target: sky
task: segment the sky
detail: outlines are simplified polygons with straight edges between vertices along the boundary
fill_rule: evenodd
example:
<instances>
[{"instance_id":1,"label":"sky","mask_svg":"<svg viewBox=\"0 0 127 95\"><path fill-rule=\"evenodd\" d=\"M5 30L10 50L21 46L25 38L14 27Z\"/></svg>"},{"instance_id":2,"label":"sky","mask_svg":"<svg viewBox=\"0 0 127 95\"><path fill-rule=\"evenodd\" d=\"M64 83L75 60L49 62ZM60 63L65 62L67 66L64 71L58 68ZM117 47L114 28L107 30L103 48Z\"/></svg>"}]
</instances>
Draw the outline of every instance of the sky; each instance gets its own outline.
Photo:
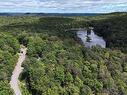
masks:
<instances>
[{"instance_id":1,"label":"sky","mask_svg":"<svg viewBox=\"0 0 127 95\"><path fill-rule=\"evenodd\" d=\"M127 0L0 0L0 12L20 12L24 13L28 12L33 13L102 13L119 12L127 12Z\"/></svg>"}]
</instances>

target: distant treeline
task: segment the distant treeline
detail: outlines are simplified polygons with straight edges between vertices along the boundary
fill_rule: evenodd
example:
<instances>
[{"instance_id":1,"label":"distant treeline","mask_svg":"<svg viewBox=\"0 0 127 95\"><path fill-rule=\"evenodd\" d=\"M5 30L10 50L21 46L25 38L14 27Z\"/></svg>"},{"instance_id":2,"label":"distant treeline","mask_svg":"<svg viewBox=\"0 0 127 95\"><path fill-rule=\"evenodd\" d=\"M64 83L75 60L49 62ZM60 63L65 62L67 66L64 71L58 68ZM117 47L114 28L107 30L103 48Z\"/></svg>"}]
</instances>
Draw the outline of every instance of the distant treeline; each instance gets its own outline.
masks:
<instances>
[{"instance_id":1,"label":"distant treeline","mask_svg":"<svg viewBox=\"0 0 127 95\"><path fill-rule=\"evenodd\" d=\"M103 13L0 13L0 16L94 16L102 14Z\"/></svg>"}]
</instances>

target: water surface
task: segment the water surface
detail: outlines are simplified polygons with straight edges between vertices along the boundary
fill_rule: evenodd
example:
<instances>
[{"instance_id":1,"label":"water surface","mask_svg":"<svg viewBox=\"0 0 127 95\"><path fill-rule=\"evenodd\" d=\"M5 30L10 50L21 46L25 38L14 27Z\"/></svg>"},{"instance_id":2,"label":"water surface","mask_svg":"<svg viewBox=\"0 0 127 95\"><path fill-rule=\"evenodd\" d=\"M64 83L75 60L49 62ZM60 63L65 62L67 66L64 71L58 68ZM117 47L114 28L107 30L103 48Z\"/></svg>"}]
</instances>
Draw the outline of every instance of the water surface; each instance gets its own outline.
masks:
<instances>
[{"instance_id":1,"label":"water surface","mask_svg":"<svg viewBox=\"0 0 127 95\"><path fill-rule=\"evenodd\" d=\"M77 36L82 40L83 44L87 47L98 46L102 46L100 47L105 48L106 47L106 43L104 39L101 37L95 34L93 30L92 29L90 33L87 32L87 30L81 31L80 29L77 33Z\"/></svg>"}]
</instances>

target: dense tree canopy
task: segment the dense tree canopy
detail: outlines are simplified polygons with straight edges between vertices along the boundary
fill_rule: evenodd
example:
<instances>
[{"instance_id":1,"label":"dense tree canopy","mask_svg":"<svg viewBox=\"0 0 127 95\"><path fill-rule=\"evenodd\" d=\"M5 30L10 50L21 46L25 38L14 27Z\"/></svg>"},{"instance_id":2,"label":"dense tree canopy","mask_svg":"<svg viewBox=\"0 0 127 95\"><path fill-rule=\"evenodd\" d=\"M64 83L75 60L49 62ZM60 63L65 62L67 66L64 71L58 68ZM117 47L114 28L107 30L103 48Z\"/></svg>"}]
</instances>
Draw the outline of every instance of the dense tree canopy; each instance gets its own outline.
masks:
<instances>
[{"instance_id":1,"label":"dense tree canopy","mask_svg":"<svg viewBox=\"0 0 127 95\"><path fill-rule=\"evenodd\" d=\"M126 52L127 45L126 47L127 42L126 35L127 24L126 20L127 14L125 13L120 13L118 14L113 14L97 16L89 17L52 17L30 16L8 17L0 17L0 71L1 69L0 76L0 95L13 95L13 91L10 88L9 82L16 62L17 62L18 57L17 53L19 52L20 44L24 45L28 48L26 60L23 65L24 69L20 77L21 83L21 88L23 95L93 95L91 94L100 95L127 95L127 59ZM88 27L93 26L96 33L104 37L107 42L107 47L109 48L104 49L98 46L90 48L85 48L80 42L76 35L76 31L71 31L72 28L81 28Z\"/></svg>"},{"instance_id":2,"label":"dense tree canopy","mask_svg":"<svg viewBox=\"0 0 127 95\"><path fill-rule=\"evenodd\" d=\"M33 94L36 95L52 95L52 93L54 93L53 95L80 95L101 94L108 93L112 95L119 95L119 93L122 93L127 94L126 89L127 85L126 84L126 80L125 76L127 75L125 68L126 68L125 63L126 65L127 61L125 61L125 55L123 54L119 51L112 51L108 49L102 49L99 47L94 47L90 49L82 47L81 45L75 43L71 44L70 45L68 40L63 41L56 37L54 37L56 39L52 40L48 40L53 37L46 38L42 35L38 35L37 37L30 37L29 43L28 46L28 54L29 58L26 61L24 65L26 71L25 71L23 75L27 76L26 82L28 82L28 87ZM64 43L68 43L69 45L64 44Z\"/></svg>"},{"instance_id":3,"label":"dense tree canopy","mask_svg":"<svg viewBox=\"0 0 127 95\"><path fill-rule=\"evenodd\" d=\"M9 83L10 79L10 78L16 62L17 62L18 56L17 54L19 50L19 43L17 39L15 37L8 34L6 34L0 33L0 71L1 69L0 74L0 95L11 95L12 93L12 89L11 91Z\"/></svg>"}]
</instances>

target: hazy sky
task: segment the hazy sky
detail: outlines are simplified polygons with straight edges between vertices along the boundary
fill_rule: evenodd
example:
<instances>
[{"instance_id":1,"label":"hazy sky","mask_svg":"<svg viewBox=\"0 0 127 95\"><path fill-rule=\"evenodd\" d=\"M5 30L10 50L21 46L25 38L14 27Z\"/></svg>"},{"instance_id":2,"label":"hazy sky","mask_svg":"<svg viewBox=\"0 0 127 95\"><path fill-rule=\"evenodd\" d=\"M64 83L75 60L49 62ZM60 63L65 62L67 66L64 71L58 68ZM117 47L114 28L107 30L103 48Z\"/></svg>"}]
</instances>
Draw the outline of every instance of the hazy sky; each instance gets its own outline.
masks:
<instances>
[{"instance_id":1,"label":"hazy sky","mask_svg":"<svg viewBox=\"0 0 127 95\"><path fill-rule=\"evenodd\" d=\"M126 11L127 13L127 0L0 0L0 12L36 12L53 13L91 13L95 12L93 13L108 12L113 12Z\"/></svg>"}]
</instances>

